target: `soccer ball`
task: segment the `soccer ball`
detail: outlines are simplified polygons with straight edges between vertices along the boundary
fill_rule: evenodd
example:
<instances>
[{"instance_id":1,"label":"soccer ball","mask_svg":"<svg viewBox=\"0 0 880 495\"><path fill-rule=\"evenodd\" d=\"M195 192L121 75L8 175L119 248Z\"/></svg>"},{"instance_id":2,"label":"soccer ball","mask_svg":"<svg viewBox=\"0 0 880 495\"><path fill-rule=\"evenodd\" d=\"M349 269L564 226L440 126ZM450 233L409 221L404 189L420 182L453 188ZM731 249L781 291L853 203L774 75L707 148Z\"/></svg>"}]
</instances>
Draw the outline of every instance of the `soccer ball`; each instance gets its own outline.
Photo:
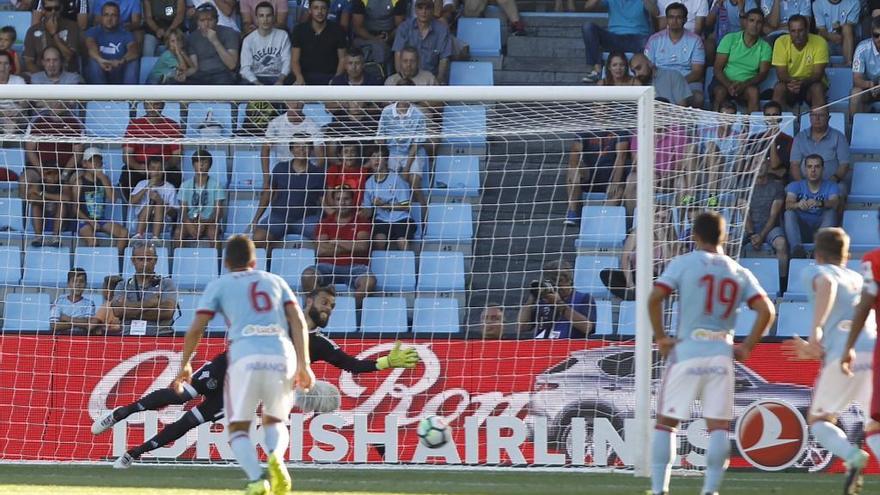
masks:
<instances>
[{"instance_id":1,"label":"soccer ball","mask_svg":"<svg viewBox=\"0 0 880 495\"><path fill-rule=\"evenodd\" d=\"M450 439L449 427L443 419L437 416L429 416L422 419L419 423L417 429L417 433L422 444L430 449L439 448L445 445Z\"/></svg>"}]
</instances>

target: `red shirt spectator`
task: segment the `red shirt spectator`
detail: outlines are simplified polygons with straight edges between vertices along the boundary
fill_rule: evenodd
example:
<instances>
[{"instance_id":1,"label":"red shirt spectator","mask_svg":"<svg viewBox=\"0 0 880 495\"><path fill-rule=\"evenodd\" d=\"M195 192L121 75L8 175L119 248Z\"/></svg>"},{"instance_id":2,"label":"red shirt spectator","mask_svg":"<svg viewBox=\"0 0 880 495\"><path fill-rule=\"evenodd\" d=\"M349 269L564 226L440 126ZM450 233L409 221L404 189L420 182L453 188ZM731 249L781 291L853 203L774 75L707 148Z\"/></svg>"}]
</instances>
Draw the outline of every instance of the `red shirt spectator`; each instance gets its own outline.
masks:
<instances>
[{"instance_id":1,"label":"red shirt spectator","mask_svg":"<svg viewBox=\"0 0 880 495\"><path fill-rule=\"evenodd\" d=\"M66 170L74 170L76 155L84 149L81 143L61 142L54 140L30 140L26 142L27 156L27 165L36 167L53 165ZM29 126L28 135L32 137L44 136L82 137L84 128L82 122L65 108L61 102L55 102L47 111L38 116Z\"/></svg>"},{"instance_id":2,"label":"red shirt spectator","mask_svg":"<svg viewBox=\"0 0 880 495\"><path fill-rule=\"evenodd\" d=\"M146 164L148 156L162 156L164 169L166 174L165 180L179 189L182 179L180 166L181 146L176 143L159 143L127 142L123 147L123 159L125 163L125 170L119 182L124 194L127 198L129 191L140 181L146 179ZM175 139L183 139L183 133L178 123L162 114L165 103L161 101L144 101L145 116L131 119L124 135L126 140L150 138Z\"/></svg>"},{"instance_id":3,"label":"red shirt spectator","mask_svg":"<svg viewBox=\"0 0 880 495\"><path fill-rule=\"evenodd\" d=\"M340 160L328 166L326 173L326 187L329 189L335 189L343 185L347 186L354 194L354 205L360 205L363 199L364 185L370 176L372 171L366 168L361 162L361 147L355 143L346 143L342 147Z\"/></svg>"},{"instance_id":4,"label":"red shirt spectator","mask_svg":"<svg viewBox=\"0 0 880 495\"><path fill-rule=\"evenodd\" d=\"M323 241L344 241L349 242L357 240L369 239L372 228L371 223L361 221L357 215L351 214L342 218L344 223L340 223L338 215L328 215L324 216L316 231L316 239ZM318 257L318 263L337 265L369 265L369 255L363 256L356 256L349 252L337 249L336 255L331 257Z\"/></svg>"}]
</instances>

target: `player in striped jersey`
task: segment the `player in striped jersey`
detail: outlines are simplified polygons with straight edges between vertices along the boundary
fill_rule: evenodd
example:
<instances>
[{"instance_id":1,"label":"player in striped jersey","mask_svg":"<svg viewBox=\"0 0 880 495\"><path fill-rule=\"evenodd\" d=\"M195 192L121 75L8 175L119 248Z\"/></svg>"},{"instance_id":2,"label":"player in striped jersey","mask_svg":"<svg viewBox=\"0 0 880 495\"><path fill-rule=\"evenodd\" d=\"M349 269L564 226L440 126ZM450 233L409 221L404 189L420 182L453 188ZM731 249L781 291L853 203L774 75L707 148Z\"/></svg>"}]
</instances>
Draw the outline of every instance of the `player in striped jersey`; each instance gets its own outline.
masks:
<instances>
[{"instance_id":1,"label":"player in striped jersey","mask_svg":"<svg viewBox=\"0 0 880 495\"><path fill-rule=\"evenodd\" d=\"M181 369L175 382L179 387L192 381L191 360L208 324L216 312L222 312L229 324L227 338L229 342L227 375L224 384L224 409L228 422L229 442L235 457L249 479L245 494L250 495L285 494L291 490L290 476L283 462L283 452L287 446L289 434L284 422L294 402L294 386L307 391L316 380L310 366L307 327L304 315L288 284L278 275L256 269L255 246L247 236L237 235L227 240L224 261L229 272L208 284L199 304L196 316L185 338ZM268 452L268 481L262 469L248 431L258 405L262 405L262 422L265 442Z\"/></svg>"},{"instance_id":2,"label":"player in striped jersey","mask_svg":"<svg viewBox=\"0 0 880 495\"><path fill-rule=\"evenodd\" d=\"M668 359L658 399L656 424L652 447L651 494L668 494L672 460L675 450L675 433L680 422L691 419L690 408L696 398L700 400L710 435L706 449L706 470L702 493L715 495L720 488L729 455L728 426L733 417L734 370L733 359L746 360L755 345L772 324L775 317L774 306L751 273L723 253L726 227L723 217L715 212L703 212L694 219L692 233L696 247L694 251L673 258L655 284L648 301L649 312L655 340L662 355ZM758 314L750 334L742 344L734 346L733 338L738 308L743 301ZM679 324L675 337L667 335L663 325L663 303L676 290L679 295Z\"/></svg>"}]
</instances>

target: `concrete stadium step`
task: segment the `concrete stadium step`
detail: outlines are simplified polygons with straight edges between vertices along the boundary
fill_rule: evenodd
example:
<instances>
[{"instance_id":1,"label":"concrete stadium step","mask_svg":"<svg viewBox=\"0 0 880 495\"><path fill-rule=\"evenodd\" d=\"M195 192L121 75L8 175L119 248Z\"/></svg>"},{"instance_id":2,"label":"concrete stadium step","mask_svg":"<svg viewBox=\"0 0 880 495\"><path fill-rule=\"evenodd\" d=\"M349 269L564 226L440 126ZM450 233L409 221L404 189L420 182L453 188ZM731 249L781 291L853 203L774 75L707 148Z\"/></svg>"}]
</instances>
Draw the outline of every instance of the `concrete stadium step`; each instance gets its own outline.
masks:
<instances>
[{"instance_id":1,"label":"concrete stadium step","mask_svg":"<svg viewBox=\"0 0 880 495\"><path fill-rule=\"evenodd\" d=\"M520 71L502 70L494 72L494 79L495 85L578 85L582 84L583 73L567 72L542 72Z\"/></svg>"},{"instance_id":2,"label":"concrete stadium step","mask_svg":"<svg viewBox=\"0 0 880 495\"><path fill-rule=\"evenodd\" d=\"M563 27L553 26L539 26L533 27L527 24L527 32L529 36L542 37L575 38L581 41L582 37L580 26L567 26Z\"/></svg>"},{"instance_id":3,"label":"concrete stadium step","mask_svg":"<svg viewBox=\"0 0 880 495\"><path fill-rule=\"evenodd\" d=\"M607 26L608 20L608 13L602 13L585 12L567 13L545 12L532 12L520 7L521 17L527 26L542 27L576 28L579 35L580 27L587 22L593 22L602 26Z\"/></svg>"},{"instance_id":4,"label":"concrete stadium step","mask_svg":"<svg viewBox=\"0 0 880 495\"><path fill-rule=\"evenodd\" d=\"M583 58L575 60L568 58L564 59L540 57L507 57L503 62L501 69L511 71L543 72L576 73L582 76L587 73L587 66Z\"/></svg>"},{"instance_id":5,"label":"concrete stadium step","mask_svg":"<svg viewBox=\"0 0 880 495\"><path fill-rule=\"evenodd\" d=\"M507 47L507 55L510 57L542 57L561 58L570 61L583 60L585 56L585 49L582 41L579 38L519 36L521 37L509 37Z\"/></svg>"}]
</instances>

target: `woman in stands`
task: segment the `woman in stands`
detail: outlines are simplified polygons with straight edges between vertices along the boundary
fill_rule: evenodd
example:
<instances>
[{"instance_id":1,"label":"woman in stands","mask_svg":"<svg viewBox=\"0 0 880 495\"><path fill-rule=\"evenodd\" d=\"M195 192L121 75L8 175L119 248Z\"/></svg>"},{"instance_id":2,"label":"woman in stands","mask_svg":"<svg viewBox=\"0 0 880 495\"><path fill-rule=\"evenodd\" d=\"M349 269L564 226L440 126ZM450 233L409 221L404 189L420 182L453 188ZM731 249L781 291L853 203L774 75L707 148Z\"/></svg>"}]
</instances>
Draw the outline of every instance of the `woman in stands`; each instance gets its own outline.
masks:
<instances>
[{"instance_id":1,"label":"woman in stands","mask_svg":"<svg viewBox=\"0 0 880 495\"><path fill-rule=\"evenodd\" d=\"M596 84L604 86L627 86L635 84L635 79L630 73L629 66L629 62L624 52L611 52L605 64L604 77Z\"/></svg>"}]
</instances>

